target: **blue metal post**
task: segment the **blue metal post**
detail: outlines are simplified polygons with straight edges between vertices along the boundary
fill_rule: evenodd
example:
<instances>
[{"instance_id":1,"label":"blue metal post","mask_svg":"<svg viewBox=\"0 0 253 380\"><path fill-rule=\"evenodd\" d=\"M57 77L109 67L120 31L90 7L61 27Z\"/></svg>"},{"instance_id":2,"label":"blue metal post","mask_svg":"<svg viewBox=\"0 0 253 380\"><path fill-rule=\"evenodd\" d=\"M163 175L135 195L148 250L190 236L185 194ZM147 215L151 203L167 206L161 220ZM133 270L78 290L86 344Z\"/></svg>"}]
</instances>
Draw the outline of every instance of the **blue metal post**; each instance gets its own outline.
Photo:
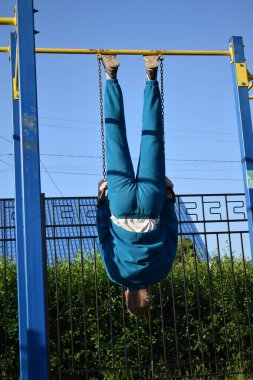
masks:
<instances>
[{"instance_id":1,"label":"blue metal post","mask_svg":"<svg viewBox=\"0 0 253 380\"><path fill-rule=\"evenodd\" d=\"M18 31L17 35L18 51L19 75L19 90L21 153L22 181L23 211L24 239L25 275L26 283L27 338L28 376L28 380L47 380L49 376L48 371L48 358L45 289L45 266L43 256L43 244L41 202L40 169L37 100L36 73L34 30L33 7L33 0L17 0L17 19Z\"/></svg>"},{"instance_id":2,"label":"blue metal post","mask_svg":"<svg viewBox=\"0 0 253 380\"><path fill-rule=\"evenodd\" d=\"M245 65L244 48L242 37L232 37L230 41L233 53L232 71L233 75L234 91L238 126L238 130L240 145L242 167L244 183L248 221L252 260L253 262L253 135L251 115L250 109L247 79L247 70Z\"/></svg>"},{"instance_id":3,"label":"blue metal post","mask_svg":"<svg viewBox=\"0 0 253 380\"><path fill-rule=\"evenodd\" d=\"M18 294L18 305L19 327L19 339L20 361L20 379L23 380L28 378L27 344L27 326L26 303L26 289L24 253L23 226L22 194L21 163L20 131L19 112L19 103L17 99L14 99L14 93L12 90L12 100L13 128L14 150L15 180L15 206L16 228L16 248L17 270ZM14 33L11 33L10 38L11 64L11 71L12 83L15 76L16 50L16 37Z\"/></svg>"}]
</instances>

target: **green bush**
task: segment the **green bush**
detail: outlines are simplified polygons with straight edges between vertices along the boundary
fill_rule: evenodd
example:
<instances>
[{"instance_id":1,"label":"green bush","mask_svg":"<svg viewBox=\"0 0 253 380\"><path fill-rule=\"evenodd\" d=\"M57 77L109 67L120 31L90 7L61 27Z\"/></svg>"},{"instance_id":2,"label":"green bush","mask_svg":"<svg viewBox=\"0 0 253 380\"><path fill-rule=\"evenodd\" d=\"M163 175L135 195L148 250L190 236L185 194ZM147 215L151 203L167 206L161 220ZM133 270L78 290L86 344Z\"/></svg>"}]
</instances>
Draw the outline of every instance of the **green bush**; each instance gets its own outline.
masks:
<instances>
[{"instance_id":1,"label":"green bush","mask_svg":"<svg viewBox=\"0 0 253 380\"><path fill-rule=\"evenodd\" d=\"M89 379L135 379L139 378L183 376L221 372L252 372L252 360L250 323L253 309L253 274L252 263L248 259L245 263L239 258L232 259L225 255L221 260L215 256L209 261L197 259L193 252L192 244L186 243L186 249L179 252L171 275L159 285L153 287L153 306L149 317L137 319L129 317L125 309L123 293L124 289L109 283L98 253L95 258L86 253L78 254L75 259L58 261L56 265L48 267L48 297L50 344L50 362L52 378L57 379L58 370L63 373L62 379L83 379L86 368L89 368ZM6 276L6 283L0 282L0 302L2 311L0 317L1 337L0 360L0 374L1 378L18 372L18 337L16 287L16 268L14 262L0 259L0 274L2 279ZM113 373L110 368L122 368ZM162 310L160 304L162 298Z\"/></svg>"}]
</instances>

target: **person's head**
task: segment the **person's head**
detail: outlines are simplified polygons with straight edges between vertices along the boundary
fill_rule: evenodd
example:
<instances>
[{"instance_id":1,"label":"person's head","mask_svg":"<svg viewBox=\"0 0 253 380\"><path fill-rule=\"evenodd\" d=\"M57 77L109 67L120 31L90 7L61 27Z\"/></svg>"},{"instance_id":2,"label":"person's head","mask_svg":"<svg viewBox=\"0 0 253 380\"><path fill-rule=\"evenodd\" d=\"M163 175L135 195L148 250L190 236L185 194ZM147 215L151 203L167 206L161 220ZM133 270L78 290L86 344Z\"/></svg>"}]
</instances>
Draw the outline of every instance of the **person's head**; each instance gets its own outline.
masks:
<instances>
[{"instance_id":1,"label":"person's head","mask_svg":"<svg viewBox=\"0 0 253 380\"><path fill-rule=\"evenodd\" d=\"M135 316L138 317L147 314L151 306L152 302L152 295L150 289L146 288L141 288L143 289L130 289L125 292L126 298L126 305L129 312L131 316Z\"/></svg>"}]
</instances>

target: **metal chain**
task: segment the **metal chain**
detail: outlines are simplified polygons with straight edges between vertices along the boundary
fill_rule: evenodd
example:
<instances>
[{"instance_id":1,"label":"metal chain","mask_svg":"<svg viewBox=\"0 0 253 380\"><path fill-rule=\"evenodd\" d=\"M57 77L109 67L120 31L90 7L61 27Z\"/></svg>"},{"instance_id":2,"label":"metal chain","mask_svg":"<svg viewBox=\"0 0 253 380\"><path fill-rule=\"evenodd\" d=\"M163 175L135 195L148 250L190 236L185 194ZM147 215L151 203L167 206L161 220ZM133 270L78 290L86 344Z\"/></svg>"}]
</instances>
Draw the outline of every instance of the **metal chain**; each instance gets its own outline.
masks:
<instances>
[{"instance_id":1,"label":"metal chain","mask_svg":"<svg viewBox=\"0 0 253 380\"><path fill-rule=\"evenodd\" d=\"M101 57L98 57L98 70L99 84L99 88L100 108L100 122L101 132L102 152L102 162L103 174L103 178L106 179L106 172L105 145L104 123L104 118L103 99L103 93L102 78L101 61L102 61Z\"/></svg>"},{"instance_id":2,"label":"metal chain","mask_svg":"<svg viewBox=\"0 0 253 380\"><path fill-rule=\"evenodd\" d=\"M164 57L159 57L160 65L160 82L161 92L161 109L162 115L163 133L163 138L165 141L165 136L164 119L164 84L163 67L163 63Z\"/></svg>"},{"instance_id":3,"label":"metal chain","mask_svg":"<svg viewBox=\"0 0 253 380\"><path fill-rule=\"evenodd\" d=\"M99 87L100 109L100 123L101 131L102 153L102 158L103 178L106 179L106 173L105 144L104 123L104 118L103 101L103 97L102 76L101 63L102 59L98 56L98 65ZM163 57L159 57L160 63L160 68L161 98L161 108L162 114L163 134L163 139L165 139L164 130L164 88L163 67Z\"/></svg>"}]
</instances>

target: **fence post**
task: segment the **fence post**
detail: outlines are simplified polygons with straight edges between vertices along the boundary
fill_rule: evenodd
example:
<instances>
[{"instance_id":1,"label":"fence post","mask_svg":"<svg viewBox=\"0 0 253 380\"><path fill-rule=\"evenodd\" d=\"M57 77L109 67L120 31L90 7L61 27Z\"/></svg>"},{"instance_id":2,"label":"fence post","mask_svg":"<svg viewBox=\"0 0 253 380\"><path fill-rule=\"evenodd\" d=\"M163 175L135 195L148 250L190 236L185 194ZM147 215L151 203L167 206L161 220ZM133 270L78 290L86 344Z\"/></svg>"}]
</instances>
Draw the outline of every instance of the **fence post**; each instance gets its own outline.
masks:
<instances>
[{"instance_id":1,"label":"fence post","mask_svg":"<svg viewBox=\"0 0 253 380\"><path fill-rule=\"evenodd\" d=\"M45 290L44 286L45 282L45 269L43 255L43 242L41 197L40 174L39 145L37 104L36 71L33 9L33 0L17 0L17 26L19 94L21 147L22 187L23 224L25 272L26 291L27 333L27 363L28 379L47 380L49 376L48 369L48 355L47 336L46 313Z\"/></svg>"},{"instance_id":2,"label":"fence post","mask_svg":"<svg viewBox=\"0 0 253 380\"><path fill-rule=\"evenodd\" d=\"M242 167L247 211L252 260L253 262L253 134L248 89L248 79L246 63L245 64L244 47L242 37L232 37L230 40L230 46L232 53L232 57L231 62L233 78L236 110L237 118L240 147Z\"/></svg>"},{"instance_id":3,"label":"fence post","mask_svg":"<svg viewBox=\"0 0 253 380\"><path fill-rule=\"evenodd\" d=\"M49 310L48 305L48 287L47 266L47 258L48 258L47 254L47 250L46 229L46 202L45 193L41 193L41 197L42 217L42 227L43 245L42 250L43 254L44 270L44 285L45 297L46 317L46 326L49 326L49 322L48 311ZM49 348L49 332L47 327L46 332L47 345Z\"/></svg>"}]
</instances>

